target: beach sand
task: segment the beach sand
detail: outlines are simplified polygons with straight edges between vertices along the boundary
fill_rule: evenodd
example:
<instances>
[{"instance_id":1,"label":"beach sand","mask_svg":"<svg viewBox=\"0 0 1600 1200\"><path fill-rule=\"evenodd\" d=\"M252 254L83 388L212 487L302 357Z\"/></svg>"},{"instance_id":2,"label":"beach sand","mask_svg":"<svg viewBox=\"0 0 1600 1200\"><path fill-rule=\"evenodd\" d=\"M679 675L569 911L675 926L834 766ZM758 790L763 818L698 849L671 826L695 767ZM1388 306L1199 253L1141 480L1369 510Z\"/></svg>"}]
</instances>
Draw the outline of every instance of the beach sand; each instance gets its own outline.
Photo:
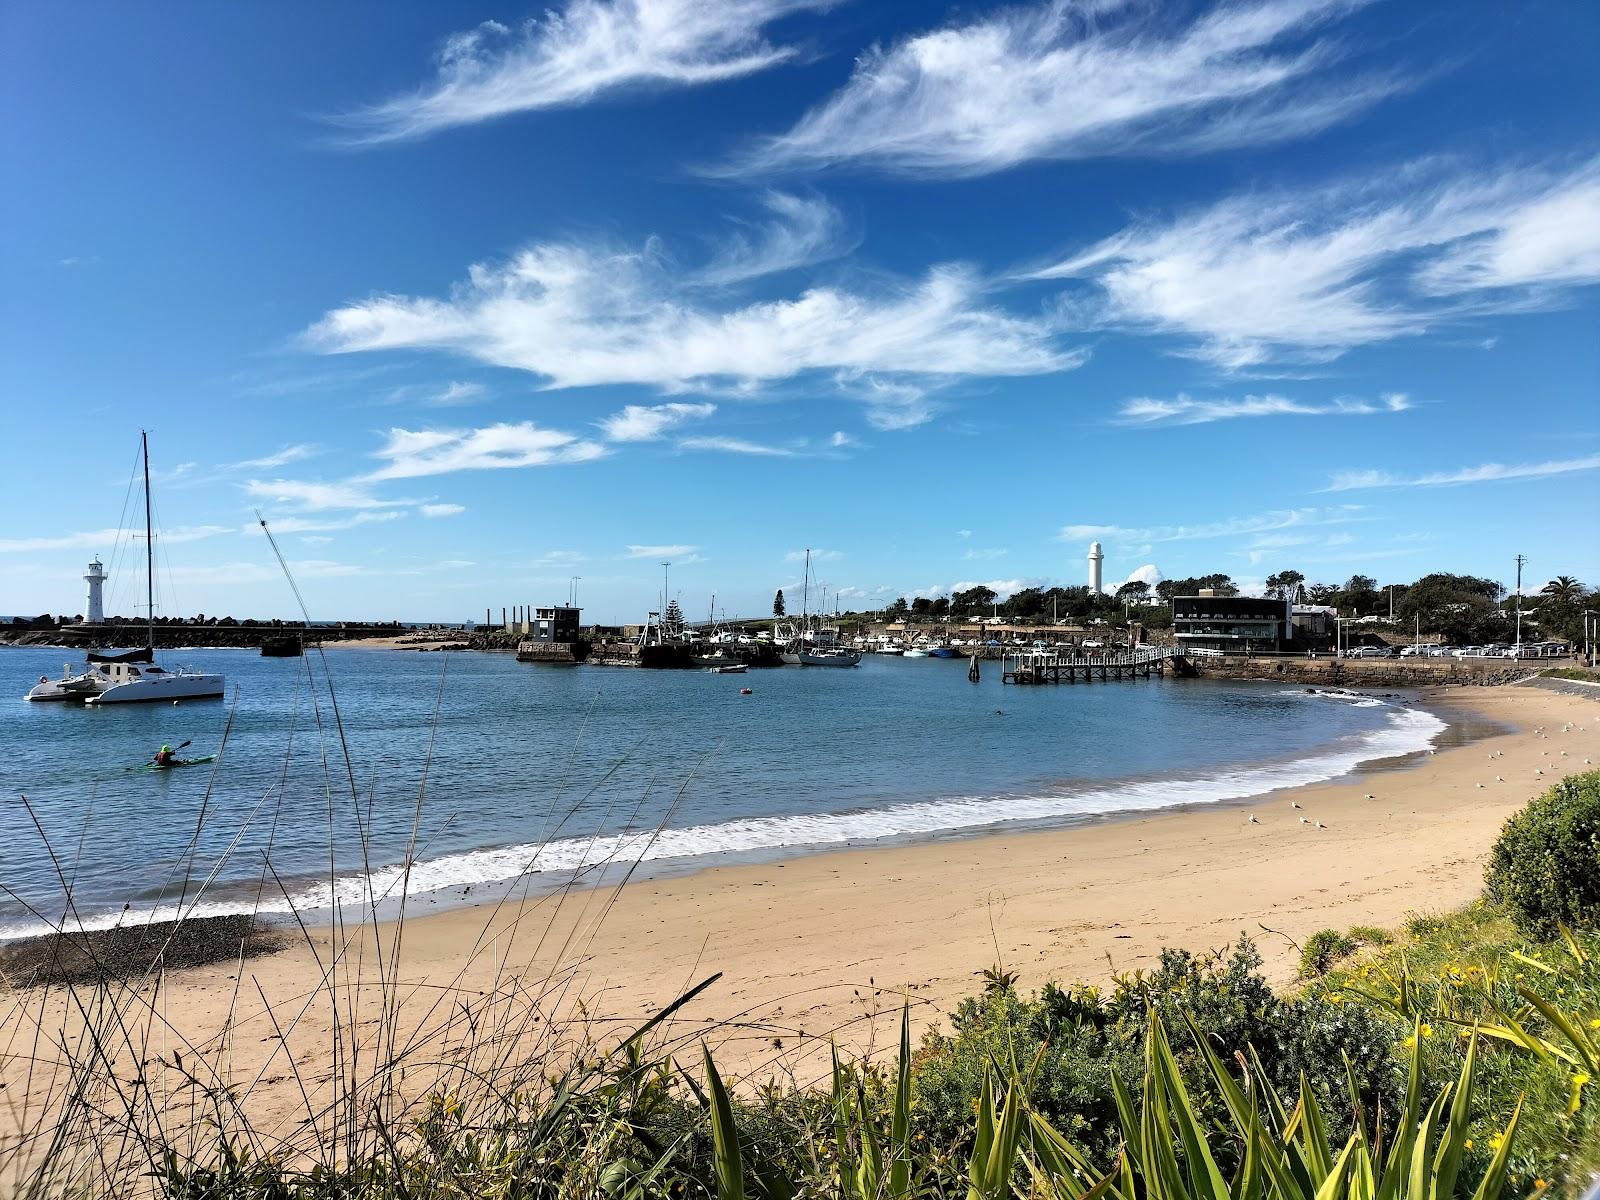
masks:
<instances>
[{"instance_id":1,"label":"beach sand","mask_svg":"<svg viewBox=\"0 0 1600 1200\"><path fill-rule=\"evenodd\" d=\"M1400 765L1235 805L1208 806L1080 826L822 853L775 863L729 866L515 904L461 907L408 920L398 961L383 960L401 982L399 1023L430 1053L462 1032L449 1016L455 1001L507 995L513 982L540 993L540 1018L582 1011L599 1036L642 1019L707 975L722 977L679 1014L670 1032L686 1041L708 1029L725 1065L748 1080L782 1070L809 1081L826 1060L828 1034L855 1051L891 1043L902 998L910 998L917 1028L927 1027L982 984L976 973L999 963L1028 991L1048 980L1095 980L1156 964L1161 948L1219 949L1246 933L1256 940L1274 984L1292 984L1301 942L1317 929L1362 923L1395 928L1411 913L1456 909L1480 894L1484 860L1503 819L1559 778L1600 760L1600 698L1516 686L1457 690L1427 698L1435 710L1512 729ZM329 1067L330 1004L314 997L336 950L331 934L320 933L273 956L170 973L144 1014L155 1040L237 1080L256 1080L247 1100L258 1127L307 1115L296 1072L319 1092ZM50 1033L71 1025L60 991L0 998L0 1050L14 1056L32 1021ZM356 933L338 957L345 995L358 975L366 984L345 1014L358 1031L376 1030L378 949L369 933ZM29 1088L14 1057L0 1066L13 1112ZM36 1074L32 1104L36 1111L45 1087ZM387 954L394 937L379 930Z\"/></svg>"}]
</instances>

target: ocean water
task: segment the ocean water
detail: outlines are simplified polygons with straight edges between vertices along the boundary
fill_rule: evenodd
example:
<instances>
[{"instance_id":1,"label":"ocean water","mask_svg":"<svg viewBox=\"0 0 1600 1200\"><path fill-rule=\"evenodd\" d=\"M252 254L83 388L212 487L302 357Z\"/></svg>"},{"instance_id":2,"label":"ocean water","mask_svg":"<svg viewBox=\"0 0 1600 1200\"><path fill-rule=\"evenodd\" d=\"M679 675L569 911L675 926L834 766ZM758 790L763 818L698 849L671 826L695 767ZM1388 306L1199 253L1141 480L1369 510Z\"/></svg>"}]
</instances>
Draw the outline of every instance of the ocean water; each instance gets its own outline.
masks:
<instances>
[{"instance_id":1,"label":"ocean water","mask_svg":"<svg viewBox=\"0 0 1600 1200\"><path fill-rule=\"evenodd\" d=\"M1259 683L1158 679L1027 688L1001 686L999 664L984 663L981 683L968 683L965 660L869 658L856 670L786 668L732 675L519 664L508 656L334 649L302 660L264 659L250 651L175 651L164 660L227 673L227 700L98 709L20 701L38 675L60 673L62 650L0 650L0 732L0 938L37 933L66 914L90 928L149 913L285 912L421 894L447 902L469 889L511 885L543 888L611 877L631 862L658 871L836 847L965 834L1020 823L1057 825L1173 806L1231 801L1345 775L1364 763L1423 751L1446 731L1446 721L1414 704ZM160 744L191 740L185 755L221 753L217 766L163 772L135 770Z\"/></svg>"}]
</instances>

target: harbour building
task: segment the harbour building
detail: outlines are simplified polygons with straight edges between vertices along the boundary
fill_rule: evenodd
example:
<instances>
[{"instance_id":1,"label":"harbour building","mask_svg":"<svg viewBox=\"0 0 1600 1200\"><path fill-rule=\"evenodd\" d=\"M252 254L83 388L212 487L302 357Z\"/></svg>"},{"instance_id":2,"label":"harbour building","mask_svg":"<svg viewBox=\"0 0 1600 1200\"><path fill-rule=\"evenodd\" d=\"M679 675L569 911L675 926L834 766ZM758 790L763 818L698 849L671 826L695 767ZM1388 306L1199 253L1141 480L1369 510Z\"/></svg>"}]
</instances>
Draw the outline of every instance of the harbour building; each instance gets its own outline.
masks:
<instances>
[{"instance_id":1,"label":"harbour building","mask_svg":"<svg viewBox=\"0 0 1600 1200\"><path fill-rule=\"evenodd\" d=\"M1285 599L1218 595L1208 589L1202 589L1198 595L1173 598L1174 637L1184 649L1238 654L1280 652L1291 648L1294 636L1292 602Z\"/></svg>"}]
</instances>

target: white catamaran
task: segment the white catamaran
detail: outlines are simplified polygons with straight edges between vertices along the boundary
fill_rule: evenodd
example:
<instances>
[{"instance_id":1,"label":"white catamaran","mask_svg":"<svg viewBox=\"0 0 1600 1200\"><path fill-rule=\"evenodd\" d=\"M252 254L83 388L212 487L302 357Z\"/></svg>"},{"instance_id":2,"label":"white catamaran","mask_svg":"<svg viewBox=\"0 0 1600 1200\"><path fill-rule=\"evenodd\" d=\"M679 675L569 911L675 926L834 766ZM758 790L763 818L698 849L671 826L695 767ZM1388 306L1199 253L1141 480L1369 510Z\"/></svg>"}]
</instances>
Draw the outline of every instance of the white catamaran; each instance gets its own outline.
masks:
<instances>
[{"instance_id":1,"label":"white catamaran","mask_svg":"<svg viewBox=\"0 0 1600 1200\"><path fill-rule=\"evenodd\" d=\"M75 674L68 666L60 680L44 679L27 694L28 700L80 700L93 705L222 697L226 680L219 674L193 672L182 667L171 671L155 663L154 583L153 574L153 522L151 505L147 434L141 433L146 518L147 632L146 646L120 654L88 654L88 668Z\"/></svg>"}]
</instances>

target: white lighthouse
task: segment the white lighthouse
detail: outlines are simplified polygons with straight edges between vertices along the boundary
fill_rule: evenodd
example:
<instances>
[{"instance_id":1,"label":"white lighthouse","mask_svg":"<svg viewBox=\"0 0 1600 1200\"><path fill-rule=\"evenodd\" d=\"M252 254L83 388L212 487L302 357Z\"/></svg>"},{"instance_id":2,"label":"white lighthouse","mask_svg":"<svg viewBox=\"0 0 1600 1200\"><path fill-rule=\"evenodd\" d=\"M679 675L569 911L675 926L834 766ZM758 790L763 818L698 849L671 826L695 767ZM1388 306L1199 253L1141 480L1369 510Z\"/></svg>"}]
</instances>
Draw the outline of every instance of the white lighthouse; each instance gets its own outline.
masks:
<instances>
[{"instance_id":1,"label":"white lighthouse","mask_svg":"<svg viewBox=\"0 0 1600 1200\"><path fill-rule=\"evenodd\" d=\"M97 556L89 565L84 578L87 584L86 624L99 624L104 622L102 587L106 577L102 565Z\"/></svg>"},{"instance_id":2,"label":"white lighthouse","mask_svg":"<svg viewBox=\"0 0 1600 1200\"><path fill-rule=\"evenodd\" d=\"M1088 587L1091 594L1097 595L1102 594L1102 565L1104 557L1101 544L1097 541L1091 544L1088 553Z\"/></svg>"}]
</instances>

